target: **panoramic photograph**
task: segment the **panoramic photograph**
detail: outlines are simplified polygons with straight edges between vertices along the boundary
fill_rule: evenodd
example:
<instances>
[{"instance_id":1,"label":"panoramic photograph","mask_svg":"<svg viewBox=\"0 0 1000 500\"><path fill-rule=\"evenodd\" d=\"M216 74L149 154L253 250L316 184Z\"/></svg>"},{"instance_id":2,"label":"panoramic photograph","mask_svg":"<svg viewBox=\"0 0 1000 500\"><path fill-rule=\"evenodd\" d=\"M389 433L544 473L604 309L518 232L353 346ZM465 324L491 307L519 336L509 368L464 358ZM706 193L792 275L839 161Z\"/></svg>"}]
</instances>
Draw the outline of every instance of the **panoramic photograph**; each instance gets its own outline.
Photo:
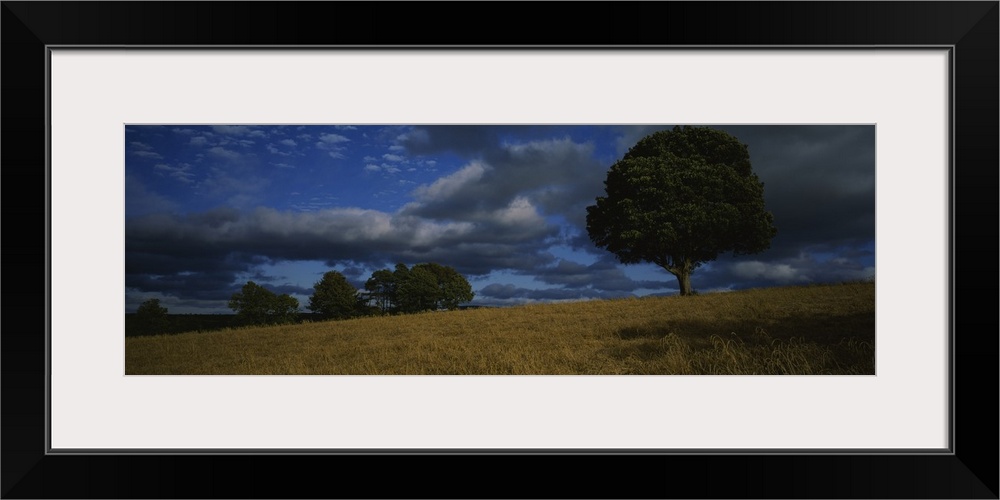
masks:
<instances>
[{"instance_id":1,"label":"panoramic photograph","mask_svg":"<svg viewBox=\"0 0 1000 500\"><path fill-rule=\"evenodd\" d=\"M876 375L876 127L872 125L499 125L127 124L124 128L124 338L126 375Z\"/></svg>"}]
</instances>

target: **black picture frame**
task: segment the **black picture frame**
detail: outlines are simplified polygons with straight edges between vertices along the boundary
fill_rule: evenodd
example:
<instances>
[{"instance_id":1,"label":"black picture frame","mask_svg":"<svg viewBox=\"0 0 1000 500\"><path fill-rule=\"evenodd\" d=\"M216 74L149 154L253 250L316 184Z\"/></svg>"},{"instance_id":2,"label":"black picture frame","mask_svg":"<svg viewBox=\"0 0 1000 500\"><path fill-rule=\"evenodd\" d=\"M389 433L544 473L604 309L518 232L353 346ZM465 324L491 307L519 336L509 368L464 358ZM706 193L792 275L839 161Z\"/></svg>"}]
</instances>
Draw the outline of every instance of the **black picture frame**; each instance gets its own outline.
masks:
<instances>
[{"instance_id":1,"label":"black picture frame","mask_svg":"<svg viewBox=\"0 0 1000 500\"><path fill-rule=\"evenodd\" d=\"M8 267L8 293L3 293L2 376L2 494L4 498L307 498L527 497L598 498L998 498L997 304L998 150L999 2L591 2L557 3L290 2L4 2L2 7L3 147L0 151L6 182L3 222L8 236L2 251ZM951 46L953 87L952 320L952 454L870 454L644 455L622 454L368 454L358 455L120 454L48 455L46 429L48 235L47 176L47 46L411 46L581 46L596 47L651 46L841 47Z\"/></svg>"}]
</instances>

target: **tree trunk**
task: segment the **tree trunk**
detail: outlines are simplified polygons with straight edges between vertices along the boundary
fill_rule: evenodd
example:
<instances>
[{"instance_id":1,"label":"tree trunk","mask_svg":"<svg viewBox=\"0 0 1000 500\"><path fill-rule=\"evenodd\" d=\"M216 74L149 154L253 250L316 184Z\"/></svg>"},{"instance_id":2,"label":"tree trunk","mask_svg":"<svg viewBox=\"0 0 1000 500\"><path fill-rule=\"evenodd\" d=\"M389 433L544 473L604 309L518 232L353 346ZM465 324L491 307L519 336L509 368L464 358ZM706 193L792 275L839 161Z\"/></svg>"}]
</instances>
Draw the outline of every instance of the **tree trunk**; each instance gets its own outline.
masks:
<instances>
[{"instance_id":1,"label":"tree trunk","mask_svg":"<svg viewBox=\"0 0 1000 500\"><path fill-rule=\"evenodd\" d=\"M674 275L678 280L680 291L679 295L684 296L691 295L692 291L690 276L695 267L691 261L685 258L674 258L672 259L662 259L656 263L668 272Z\"/></svg>"},{"instance_id":2,"label":"tree trunk","mask_svg":"<svg viewBox=\"0 0 1000 500\"><path fill-rule=\"evenodd\" d=\"M676 278L677 277L680 289L680 296L686 296L691 294L691 280L690 282L691 271L685 269L675 273Z\"/></svg>"}]
</instances>

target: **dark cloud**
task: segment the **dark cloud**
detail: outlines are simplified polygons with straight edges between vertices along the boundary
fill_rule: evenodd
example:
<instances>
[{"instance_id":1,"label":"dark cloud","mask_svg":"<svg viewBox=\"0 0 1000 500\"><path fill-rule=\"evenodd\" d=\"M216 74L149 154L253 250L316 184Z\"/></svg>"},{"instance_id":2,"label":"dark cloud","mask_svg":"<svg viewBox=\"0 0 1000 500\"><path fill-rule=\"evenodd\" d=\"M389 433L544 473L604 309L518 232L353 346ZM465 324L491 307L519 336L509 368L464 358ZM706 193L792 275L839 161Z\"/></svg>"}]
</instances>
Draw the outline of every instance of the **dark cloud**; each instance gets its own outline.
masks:
<instances>
[{"instance_id":1,"label":"dark cloud","mask_svg":"<svg viewBox=\"0 0 1000 500\"><path fill-rule=\"evenodd\" d=\"M467 275L484 275L498 269L542 266L553 260L546 250L546 238L557 233L557 228L546 223L528 206L515 205L483 215L474 222L437 221L409 215L395 215L372 210L350 209L333 209L310 212L291 212L262 208L246 213L228 207L187 215L153 214L127 220L125 230L126 286L141 291L158 291L201 298L222 298L231 295L235 281L260 265L283 261L318 260L334 265L352 263L356 272L351 277L356 284L362 283L360 268L376 268L389 263L435 262L450 266Z\"/></svg>"},{"instance_id":2,"label":"dark cloud","mask_svg":"<svg viewBox=\"0 0 1000 500\"><path fill-rule=\"evenodd\" d=\"M521 216L521 223L513 227L541 232L540 236L557 240L584 231L586 208L601 191L607 167L595 158L593 144L572 142L568 137L521 142L497 142L504 134L501 127L490 127L472 134L477 160L471 161L459 170L428 185L418 187L413 193L417 201L404 207L402 213L430 219L480 221L485 215L512 217ZM472 147L463 142L470 134L465 127L451 128L429 127L427 131L428 140L444 149L450 144L462 144L460 149ZM541 217L555 217L554 221L570 225L558 228ZM509 237L498 233L496 237L499 242ZM526 269L522 265L513 269Z\"/></svg>"},{"instance_id":3,"label":"dark cloud","mask_svg":"<svg viewBox=\"0 0 1000 500\"><path fill-rule=\"evenodd\" d=\"M538 280L549 285L560 285L568 289L590 288L606 292L632 292L639 289L661 289L665 284L661 281L634 280L626 275L623 269L607 258L590 265L585 265L560 258L555 266L533 269L529 274L533 276Z\"/></svg>"},{"instance_id":4,"label":"dark cloud","mask_svg":"<svg viewBox=\"0 0 1000 500\"><path fill-rule=\"evenodd\" d=\"M141 303L149 299L154 298L160 300L160 305L168 308L169 313L175 314L182 313L205 313L207 310L209 313L232 312L226 310L226 303L217 299L209 300L196 299L188 297L180 297L172 295L165 295L155 292L142 292L131 289L126 289L125 298L126 311L135 311Z\"/></svg>"},{"instance_id":5,"label":"dark cloud","mask_svg":"<svg viewBox=\"0 0 1000 500\"><path fill-rule=\"evenodd\" d=\"M548 251L546 245L539 243L525 243L521 245L515 245L496 243L483 243L465 242L446 247L439 247L422 251L411 249L404 249L392 254L387 254L385 262L435 262L453 267L462 274L470 276L484 276L496 270L510 270L529 269L550 264L555 259Z\"/></svg>"},{"instance_id":6,"label":"dark cloud","mask_svg":"<svg viewBox=\"0 0 1000 500\"><path fill-rule=\"evenodd\" d=\"M862 125L810 126L737 126L719 127L748 144L753 168L764 184L766 208L773 213L778 233L764 258L791 258L806 250L815 252L828 251L840 247L857 247L872 243L875 235L876 170L875 127Z\"/></svg>"},{"instance_id":7,"label":"dark cloud","mask_svg":"<svg viewBox=\"0 0 1000 500\"><path fill-rule=\"evenodd\" d=\"M397 139L398 143L412 154L425 155L452 152L461 156L474 157L481 156L484 151L497 147L503 130L503 127L484 126L442 125L415 127L399 135Z\"/></svg>"},{"instance_id":8,"label":"dark cloud","mask_svg":"<svg viewBox=\"0 0 1000 500\"><path fill-rule=\"evenodd\" d=\"M275 285L272 284L268 285L261 285L269 290L277 294L300 295L310 296L314 292L314 288L311 287L307 288L289 284Z\"/></svg>"},{"instance_id":9,"label":"dark cloud","mask_svg":"<svg viewBox=\"0 0 1000 500\"><path fill-rule=\"evenodd\" d=\"M509 305L540 301L568 301L619 298L632 295L620 292L609 292L590 289L557 288L541 289L535 289L520 287L509 284L490 284L476 292L476 302L487 305Z\"/></svg>"},{"instance_id":10,"label":"dark cloud","mask_svg":"<svg viewBox=\"0 0 1000 500\"><path fill-rule=\"evenodd\" d=\"M234 286L233 281L236 273L223 270L218 271L182 271L169 274L140 274L126 273L125 287L140 291L152 291L159 292L164 294L203 300L228 300L233 292L239 288Z\"/></svg>"},{"instance_id":11,"label":"dark cloud","mask_svg":"<svg viewBox=\"0 0 1000 500\"><path fill-rule=\"evenodd\" d=\"M874 261L874 256L872 252L857 251L854 258L844 257L846 253L816 254L804 253L795 257L772 259L721 257L715 261L705 264L694 271L691 278L693 288L700 291L757 288L775 286L841 282L873 279L875 274L875 264L867 265L862 262L868 260ZM676 279L672 277L665 284L673 294L678 290Z\"/></svg>"},{"instance_id":12,"label":"dark cloud","mask_svg":"<svg viewBox=\"0 0 1000 500\"><path fill-rule=\"evenodd\" d=\"M413 192L418 202L406 208L407 213L430 218L454 218L473 217L480 213L497 210L524 199L545 215L558 215L578 224L583 223L585 216L585 208L600 192L607 167L593 158L593 145L579 144L565 138L560 139L514 144L497 145L484 152L482 159L473 161L457 171L429 185L420 187Z\"/></svg>"},{"instance_id":13,"label":"dark cloud","mask_svg":"<svg viewBox=\"0 0 1000 500\"><path fill-rule=\"evenodd\" d=\"M521 298L525 297L532 290L517 287L511 284L490 284L476 292L477 297L483 297L500 299Z\"/></svg>"}]
</instances>

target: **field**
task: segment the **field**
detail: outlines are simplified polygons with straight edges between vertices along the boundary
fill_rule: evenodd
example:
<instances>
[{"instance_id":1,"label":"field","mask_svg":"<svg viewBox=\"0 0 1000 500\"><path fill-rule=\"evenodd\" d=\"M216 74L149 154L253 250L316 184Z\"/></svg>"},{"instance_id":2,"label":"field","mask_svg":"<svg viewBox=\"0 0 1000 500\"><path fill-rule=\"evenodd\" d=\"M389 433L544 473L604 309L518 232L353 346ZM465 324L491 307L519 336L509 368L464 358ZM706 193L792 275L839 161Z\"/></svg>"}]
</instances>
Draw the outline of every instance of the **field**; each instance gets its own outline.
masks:
<instances>
[{"instance_id":1,"label":"field","mask_svg":"<svg viewBox=\"0 0 1000 500\"><path fill-rule=\"evenodd\" d=\"M154 374L499 375L583 374L588 375L750 374L875 374L875 286L874 282L770 288L679 297L638 298L440 312L275 326L125 338L125 374Z\"/></svg>"}]
</instances>

